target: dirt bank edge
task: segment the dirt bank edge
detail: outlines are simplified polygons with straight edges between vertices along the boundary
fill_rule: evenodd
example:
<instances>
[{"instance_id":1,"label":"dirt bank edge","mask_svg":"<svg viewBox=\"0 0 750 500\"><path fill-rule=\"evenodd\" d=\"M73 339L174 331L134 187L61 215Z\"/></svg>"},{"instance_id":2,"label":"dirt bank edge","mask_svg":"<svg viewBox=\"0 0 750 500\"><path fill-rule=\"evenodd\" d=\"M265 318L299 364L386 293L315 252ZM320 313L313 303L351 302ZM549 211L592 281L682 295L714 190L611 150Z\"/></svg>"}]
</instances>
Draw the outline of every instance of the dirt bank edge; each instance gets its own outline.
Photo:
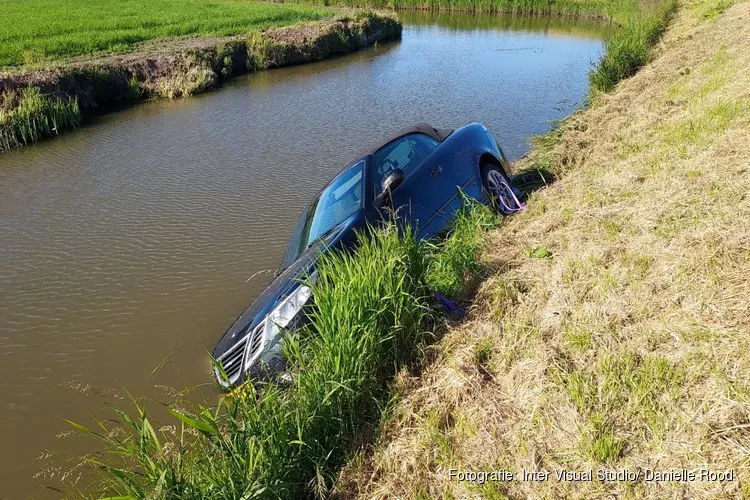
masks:
<instances>
[{"instance_id":1,"label":"dirt bank edge","mask_svg":"<svg viewBox=\"0 0 750 500\"><path fill-rule=\"evenodd\" d=\"M402 25L394 14L363 11L329 20L252 32L247 35L217 38L198 38L174 42L162 48L72 62L60 67L34 71L0 72L0 152L30 144L79 125L86 116L104 113L144 99L161 98L176 98L195 94L214 88L233 75L319 60L339 54L356 51L379 42L401 37Z\"/></svg>"}]
</instances>

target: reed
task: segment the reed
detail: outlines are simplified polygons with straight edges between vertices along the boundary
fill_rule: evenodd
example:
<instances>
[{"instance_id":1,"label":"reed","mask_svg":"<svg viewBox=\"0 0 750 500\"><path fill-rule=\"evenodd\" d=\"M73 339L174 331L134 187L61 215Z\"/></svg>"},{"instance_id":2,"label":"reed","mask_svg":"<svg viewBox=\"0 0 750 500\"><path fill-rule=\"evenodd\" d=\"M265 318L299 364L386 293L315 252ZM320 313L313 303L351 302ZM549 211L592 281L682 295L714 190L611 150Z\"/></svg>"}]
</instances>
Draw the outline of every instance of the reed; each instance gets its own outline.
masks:
<instances>
[{"instance_id":1,"label":"reed","mask_svg":"<svg viewBox=\"0 0 750 500\"><path fill-rule=\"evenodd\" d=\"M401 235L394 225L360 234L360 244L354 253L338 252L322 256L314 289L315 302L309 325L287 341L285 347L292 383L268 382L257 388L247 385L213 406L173 412L182 429L174 434L155 431L143 408L138 407L135 419L118 410L118 414L128 434L113 433L103 425L96 430L73 424L77 429L102 440L110 452L109 460L90 459L103 475L97 493L142 498L231 498L327 496L359 430L376 422L390 396L389 386L396 371L414 360L429 337L424 323L439 316L429 300L434 284L463 282L466 274L476 270L479 247L477 229L491 226L496 219L486 207L477 206L459 215L454 230L444 241L424 247L407 228Z\"/></svg>"},{"instance_id":2,"label":"reed","mask_svg":"<svg viewBox=\"0 0 750 500\"><path fill-rule=\"evenodd\" d=\"M5 96L6 102L15 101L15 107L6 110L0 109L0 152L33 143L42 138L59 134L63 130L76 127L80 123L81 113L76 98L66 100L55 97L43 95L37 87L28 87L19 92Z\"/></svg>"},{"instance_id":3,"label":"reed","mask_svg":"<svg viewBox=\"0 0 750 500\"><path fill-rule=\"evenodd\" d=\"M489 210L478 206L467 212L460 212L454 221L451 236L438 244L427 242L423 243L426 249L431 254L428 258L426 279L429 290L435 290L450 297L459 297L465 292L471 292L465 281L467 277L476 275L480 270L480 264L477 258L483 246L485 231L494 227L499 219Z\"/></svg>"}]
</instances>

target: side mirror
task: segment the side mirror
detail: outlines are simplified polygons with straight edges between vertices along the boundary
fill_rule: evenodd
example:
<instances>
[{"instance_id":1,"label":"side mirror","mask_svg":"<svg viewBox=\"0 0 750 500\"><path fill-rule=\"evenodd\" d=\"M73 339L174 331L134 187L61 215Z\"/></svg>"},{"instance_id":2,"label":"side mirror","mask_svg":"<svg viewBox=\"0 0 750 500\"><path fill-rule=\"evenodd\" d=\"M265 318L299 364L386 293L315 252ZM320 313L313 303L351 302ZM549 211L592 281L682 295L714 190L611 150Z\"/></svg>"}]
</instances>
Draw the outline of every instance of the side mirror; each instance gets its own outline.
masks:
<instances>
[{"instance_id":1,"label":"side mirror","mask_svg":"<svg viewBox=\"0 0 750 500\"><path fill-rule=\"evenodd\" d=\"M391 193L403 183L405 176L402 170L398 168L392 170L389 174L384 177L381 184L382 192L375 198L374 203L375 207L379 209L383 206L386 200L390 198Z\"/></svg>"}]
</instances>

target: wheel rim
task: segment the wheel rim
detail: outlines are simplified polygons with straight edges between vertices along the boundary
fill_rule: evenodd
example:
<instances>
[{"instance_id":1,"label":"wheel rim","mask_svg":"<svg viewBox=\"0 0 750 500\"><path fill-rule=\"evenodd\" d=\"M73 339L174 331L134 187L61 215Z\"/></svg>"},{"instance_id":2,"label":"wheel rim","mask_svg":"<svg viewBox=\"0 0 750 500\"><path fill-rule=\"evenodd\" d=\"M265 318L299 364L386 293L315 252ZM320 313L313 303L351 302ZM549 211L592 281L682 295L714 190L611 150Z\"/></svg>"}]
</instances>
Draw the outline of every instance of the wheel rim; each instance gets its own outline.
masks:
<instances>
[{"instance_id":1,"label":"wheel rim","mask_svg":"<svg viewBox=\"0 0 750 500\"><path fill-rule=\"evenodd\" d=\"M489 170L487 174L487 184L492 200L497 206L500 211L505 214L511 214L521 209L517 205L512 189L503 175L499 172L495 170Z\"/></svg>"}]
</instances>

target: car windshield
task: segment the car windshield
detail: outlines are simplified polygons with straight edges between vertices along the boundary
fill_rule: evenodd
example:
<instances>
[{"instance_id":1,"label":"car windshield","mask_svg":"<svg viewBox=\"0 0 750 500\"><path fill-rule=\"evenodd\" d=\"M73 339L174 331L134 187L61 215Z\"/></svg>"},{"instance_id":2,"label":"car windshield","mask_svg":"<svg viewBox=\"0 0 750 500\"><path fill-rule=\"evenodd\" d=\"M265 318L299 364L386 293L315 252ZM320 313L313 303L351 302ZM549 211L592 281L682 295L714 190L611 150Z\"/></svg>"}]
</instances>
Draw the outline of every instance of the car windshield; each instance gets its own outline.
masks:
<instances>
[{"instance_id":1,"label":"car windshield","mask_svg":"<svg viewBox=\"0 0 750 500\"><path fill-rule=\"evenodd\" d=\"M311 244L351 216L362 207L363 197L363 162L360 162L344 172L331 182L306 209L299 219L294 233L290 239L281 267L282 270L292 264L304 251Z\"/></svg>"}]
</instances>

